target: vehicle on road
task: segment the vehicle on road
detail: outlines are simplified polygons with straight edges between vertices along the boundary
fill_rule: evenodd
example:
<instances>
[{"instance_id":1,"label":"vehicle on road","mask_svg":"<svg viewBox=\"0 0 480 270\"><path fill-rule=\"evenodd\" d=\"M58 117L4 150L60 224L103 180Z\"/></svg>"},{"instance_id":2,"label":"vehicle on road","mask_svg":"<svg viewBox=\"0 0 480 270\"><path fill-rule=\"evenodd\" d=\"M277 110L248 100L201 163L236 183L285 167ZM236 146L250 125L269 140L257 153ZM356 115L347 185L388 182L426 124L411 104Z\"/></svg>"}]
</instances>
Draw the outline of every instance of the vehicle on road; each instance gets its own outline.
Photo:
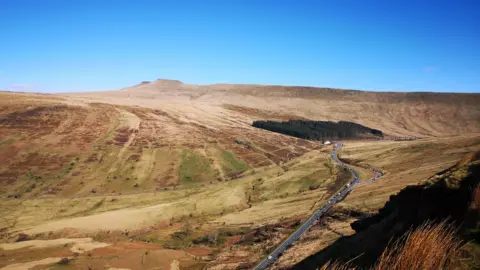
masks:
<instances>
[{"instance_id":1,"label":"vehicle on road","mask_svg":"<svg viewBox=\"0 0 480 270\"><path fill-rule=\"evenodd\" d=\"M344 145L341 143L335 147L332 154L332 159L340 165L343 166L353 173L354 177L353 181L346 184L341 190L341 191L328 200L326 204L315 212L306 222L302 224L298 230L287 238L281 245L264 260L257 265L254 269L262 270L265 269L281 256L284 251L294 244L294 242L300 238L311 226L318 224L319 221L324 213L328 211L334 204L340 201L348 195L356 184L359 182L360 177L357 171L348 165L338 160L337 156L337 148L341 147ZM375 179L379 178L383 175L379 172L376 176L371 178L371 180L375 181Z\"/></svg>"}]
</instances>

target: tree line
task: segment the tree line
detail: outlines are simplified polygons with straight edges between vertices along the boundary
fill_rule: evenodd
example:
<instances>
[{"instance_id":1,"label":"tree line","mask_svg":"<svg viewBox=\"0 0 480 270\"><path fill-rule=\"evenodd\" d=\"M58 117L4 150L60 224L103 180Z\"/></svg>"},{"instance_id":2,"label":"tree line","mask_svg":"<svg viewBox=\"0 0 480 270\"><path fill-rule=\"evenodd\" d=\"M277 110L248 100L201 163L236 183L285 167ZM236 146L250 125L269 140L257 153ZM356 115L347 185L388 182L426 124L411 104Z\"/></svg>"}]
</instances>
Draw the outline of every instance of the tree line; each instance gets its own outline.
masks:
<instances>
[{"instance_id":1,"label":"tree line","mask_svg":"<svg viewBox=\"0 0 480 270\"><path fill-rule=\"evenodd\" d=\"M356 123L344 121L335 122L329 121L317 121L295 120L291 120L282 122L266 120L268 121L259 120L253 122L252 126L263 129L308 140L321 140L319 141L342 139L353 139L363 137L383 137L382 131L370 128Z\"/></svg>"}]
</instances>

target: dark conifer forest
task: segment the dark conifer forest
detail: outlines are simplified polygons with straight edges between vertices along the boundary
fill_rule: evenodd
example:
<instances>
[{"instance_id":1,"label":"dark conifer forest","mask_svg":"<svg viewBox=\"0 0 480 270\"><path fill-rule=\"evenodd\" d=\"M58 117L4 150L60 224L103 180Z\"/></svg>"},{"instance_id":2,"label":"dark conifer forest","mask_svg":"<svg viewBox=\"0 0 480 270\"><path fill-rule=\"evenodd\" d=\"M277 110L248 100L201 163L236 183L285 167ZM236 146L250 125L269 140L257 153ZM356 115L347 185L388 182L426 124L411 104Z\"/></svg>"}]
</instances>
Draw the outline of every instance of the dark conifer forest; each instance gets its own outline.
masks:
<instances>
[{"instance_id":1,"label":"dark conifer forest","mask_svg":"<svg viewBox=\"0 0 480 270\"><path fill-rule=\"evenodd\" d=\"M282 122L272 121L264 121L260 120L258 121L254 121L252 125L255 127L271 131L304 139L325 141L324 140L350 139L380 137L383 137L382 131L370 128L356 123L343 121L336 122L326 121L317 121L291 120Z\"/></svg>"}]
</instances>

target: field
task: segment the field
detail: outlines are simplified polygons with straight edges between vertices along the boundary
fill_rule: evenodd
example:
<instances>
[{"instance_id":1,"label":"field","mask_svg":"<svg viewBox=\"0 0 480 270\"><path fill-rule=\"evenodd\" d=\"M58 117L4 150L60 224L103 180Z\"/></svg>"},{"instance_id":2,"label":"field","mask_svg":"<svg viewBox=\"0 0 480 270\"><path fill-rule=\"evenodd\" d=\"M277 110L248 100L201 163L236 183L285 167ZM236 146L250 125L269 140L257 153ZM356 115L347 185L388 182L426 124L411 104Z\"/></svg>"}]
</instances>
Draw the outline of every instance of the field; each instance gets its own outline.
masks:
<instances>
[{"instance_id":1,"label":"field","mask_svg":"<svg viewBox=\"0 0 480 270\"><path fill-rule=\"evenodd\" d=\"M56 263L63 258L70 258L68 263L79 268L88 266L148 269L158 265L172 269L230 269L240 266L249 267L263 256L351 177L333 164L330 158L332 147L251 127L253 120L276 120L299 119L352 121L380 130L390 137L416 137L422 139L411 141L347 141L339 157L358 167L363 182L337 208L347 211L374 212L403 187L423 181L456 163L464 154L480 149L480 99L478 95L457 94L379 93L296 87L233 85L196 86L167 81L156 81L116 91L54 95L0 92L0 206L2 241L0 248L0 266L18 270L29 265L60 267ZM348 223L356 218L349 215L333 216L325 224L315 228L285 254L275 267L287 267L327 245L343 234L351 233ZM384 171L384 177L373 183L365 182L372 174L368 167ZM43 243L26 247L13 243L20 237Z\"/></svg>"}]
</instances>

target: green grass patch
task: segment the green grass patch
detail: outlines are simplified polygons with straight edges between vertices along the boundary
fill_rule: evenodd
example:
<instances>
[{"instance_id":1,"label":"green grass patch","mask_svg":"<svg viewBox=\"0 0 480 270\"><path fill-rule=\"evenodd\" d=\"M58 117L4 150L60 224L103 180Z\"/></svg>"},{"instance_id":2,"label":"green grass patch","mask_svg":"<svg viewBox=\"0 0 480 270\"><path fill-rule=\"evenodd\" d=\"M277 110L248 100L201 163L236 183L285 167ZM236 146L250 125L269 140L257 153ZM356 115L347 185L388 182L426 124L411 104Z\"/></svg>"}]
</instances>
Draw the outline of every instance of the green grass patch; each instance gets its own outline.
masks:
<instances>
[{"instance_id":1,"label":"green grass patch","mask_svg":"<svg viewBox=\"0 0 480 270\"><path fill-rule=\"evenodd\" d=\"M221 162L222 168L225 173L227 175L240 173L245 171L249 168L247 164L244 161L237 159L233 153L223 150L221 150Z\"/></svg>"},{"instance_id":2,"label":"green grass patch","mask_svg":"<svg viewBox=\"0 0 480 270\"><path fill-rule=\"evenodd\" d=\"M324 170L318 170L316 171L303 177L296 181L298 186L299 186L299 190L307 190L318 189L321 185L328 177L328 171Z\"/></svg>"},{"instance_id":3,"label":"green grass patch","mask_svg":"<svg viewBox=\"0 0 480 270\"><path fill-rule=\"evenodd\" d=\"M309 174L296 179L294 178L290 180L284 181L280 181L282 182L276 184L275 188L275 192L278 197L285 196L289 194L294 194L305 191L319 189L317 188L322 188L326 181L329 177L328 170L318 170Z\"/></svg>"},{"instance_id":4,"label":"green grass patch","mask_svg":"<svg viewBox=\"0 0 480 270\"><path fill-rule=\"evenodd\" d=\"M42 179L42 176L36 175L31 171L29 170L26 174L25 176L27 180L33 181L37 181Z\"/></svg>"},{"instance_id":5,"label":"green grass patch","mask_svg":"<svg viewBox=\"0 0 480 270\"><path fill-rule=\"evenodd\" d=\"M218 172L213 169L208 159L201 155L190 150L183 150L181 156L181 162L179 171L179 175L181 184L193 184L201 182L207 182L216 180L218 176Z\"/></svg>"},{"instance_id":6,"label":"green grass patch","mask_svg":"<svg viewBox=\"0 0 480 270\"><path fill-rule=\"evenodd\" d=\"M154 231L143 235L139 235L135 237L135 240L145 242L153 243L158 244L162 244L169 243L170 241L170 239L164 239L164 235L160 236L161 235L157 232Z\"/></svg>"},{"instance_id":7,"label":"green grass patch","mask_svg":"<svg viewBox=\"0 0 480 270\"><path fill-rule=\"evenodd\" d=\"M171 235L171 238L166 241L163 245L163 247L169 249L180 250L185 248L191 245L192 241L191 233L180 231L181 232L176 232Z\"/></svg>"},{"instance_id":8,"label":"green grass patch","mask_svg":"<svg viewBox=\"0 0 480 270\"><path fill-rule=\"evenodd\" d=\"M192 231L192 227L190 223L188 222L184 223L180 231L174 232L174 233L170 235L170 239L167 239L165 243L163 245L164 248L179 250L191 246L193 238L194 232Z\"/></svg>"},{"instance_id":9,"label":"green grass patch","mask_svg":"<svg viewBox=\"0 0 480 270\"><path fill-rule=\"evenodd\" d=\"M19 137L14 135L15 136L10 136L10 137L0 142L0 146L7 146L13 143L17 140L19 139Z\"/></svg>"},{"instance_id":10,"label":"green grass patch","mask_svg":"<svg viewBox=\"0 0 480 270\"><path fill-rule=\"evenodd\" d=\"M67 164L62 167L64 168L62 168L57 176L57 178L61 179L62 178L71 172L76 164L75 165L75 161L72 161Z\"/></svg>"}]
</instances>

